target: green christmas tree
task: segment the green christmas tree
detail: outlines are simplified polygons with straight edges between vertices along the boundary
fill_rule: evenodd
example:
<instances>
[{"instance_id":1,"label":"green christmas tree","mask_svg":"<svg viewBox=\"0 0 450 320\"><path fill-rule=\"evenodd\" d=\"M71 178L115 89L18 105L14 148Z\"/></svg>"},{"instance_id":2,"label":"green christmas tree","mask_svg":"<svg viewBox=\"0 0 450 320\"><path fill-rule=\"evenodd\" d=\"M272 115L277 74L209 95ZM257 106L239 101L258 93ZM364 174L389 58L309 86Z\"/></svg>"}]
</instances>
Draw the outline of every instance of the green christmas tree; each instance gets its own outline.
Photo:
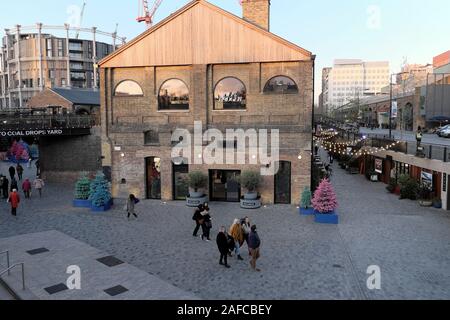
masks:
<instances>
[{"instance_id":1,"label":"green christmas tree","mask_svg":"<svg viewBox=\"0 0 450 320\"><path fill-rule=\"evenodd\" d=\"M80 178L76 183L75 188L75 199L80 200L88 200L90 195L90 190L91 182L88 177L86 173L83 173Z\"/></svg>"},{"instance_id":2,"label":"green christmas tree","mask_svg":"<svg viewBox=\"0 0 450 320\"><path fill-rule=\"evenodd\" d=\"M311 191L309 187L305 187L305 188L302 194L301 199L300 207L306 209L310 207L311 207L311 201L312 195Z\"/></svg>"},{"instance_id":3,"label":"green christmas tree","mask_svg":"<svg viewBox=\"0 0 450 320\"><path fill-rule=\"evenodd\" d=\"M91 183L90 188L90 195L89 200L91 200L93 205L97 207L101 207L104 206L110 202L111 198L110 185L103 173L99 172Z\"/></svg>"}]
</instances>

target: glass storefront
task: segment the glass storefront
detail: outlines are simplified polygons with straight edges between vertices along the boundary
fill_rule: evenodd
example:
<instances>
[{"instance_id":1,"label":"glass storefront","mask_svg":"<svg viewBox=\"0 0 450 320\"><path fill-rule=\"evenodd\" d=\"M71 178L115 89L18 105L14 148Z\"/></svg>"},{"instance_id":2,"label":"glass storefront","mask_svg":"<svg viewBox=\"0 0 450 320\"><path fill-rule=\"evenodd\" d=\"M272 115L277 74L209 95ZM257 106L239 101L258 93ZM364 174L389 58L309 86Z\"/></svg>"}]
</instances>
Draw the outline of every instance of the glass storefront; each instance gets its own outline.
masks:
<instances>
[{"instance_id":1,"label":"glass storefront","mask_svg":"<svg viewBox=\"0 0 450 320\"><path fill-rule=\"evenodd\" d=\"M174 163L173 168L173 184L174 196L174 200L185 200L189 195L188 175L189 171L189 166L185 164L175 165Z\"/></svg>"},{"instance_id":2,"label":"glass storefront","mask_svg":"<svg viewBox=\"0 0 450 320\"><path fill-rule=\"evenodd\" d=\"M239 202L240 200L241 187L239 181L240 171L221 170L210 170L209 174L210 180L211 200L214 201Z\"/></svg>"},{"instance_id":3,"label":"glass storefront","mask_svg":"<svg viewBox=\"0 0 450 320\"><path fill-rule=\"evenodd\" d=\"M146 184L147 194L147 199L161 199L161 159L156 157L150 157L146 159L146 178L147 186Z\"/></svg>"}]
</instances>

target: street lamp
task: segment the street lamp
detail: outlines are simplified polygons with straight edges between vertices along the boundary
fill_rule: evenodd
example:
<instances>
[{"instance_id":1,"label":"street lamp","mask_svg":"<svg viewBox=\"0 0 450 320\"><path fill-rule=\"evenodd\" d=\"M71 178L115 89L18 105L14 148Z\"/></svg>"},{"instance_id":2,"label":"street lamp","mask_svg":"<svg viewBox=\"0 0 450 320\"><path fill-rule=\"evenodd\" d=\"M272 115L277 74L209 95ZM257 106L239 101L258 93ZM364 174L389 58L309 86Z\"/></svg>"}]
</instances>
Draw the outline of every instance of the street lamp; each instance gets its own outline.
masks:
<instances>
[{"instance_id":1,"label":"street lamp","mask_svg":"<svg viewBox=\"0 0 450 320\"><path fill-rule=\"evenodd\" d=\"M409 72L399 72L401 73L397 73L391 74L390 79L390 101L389 120L389 139L392 139L392 118L393 100L393 84L392 77L395 76L406 74Z\"/></svg>"}]
</instances>

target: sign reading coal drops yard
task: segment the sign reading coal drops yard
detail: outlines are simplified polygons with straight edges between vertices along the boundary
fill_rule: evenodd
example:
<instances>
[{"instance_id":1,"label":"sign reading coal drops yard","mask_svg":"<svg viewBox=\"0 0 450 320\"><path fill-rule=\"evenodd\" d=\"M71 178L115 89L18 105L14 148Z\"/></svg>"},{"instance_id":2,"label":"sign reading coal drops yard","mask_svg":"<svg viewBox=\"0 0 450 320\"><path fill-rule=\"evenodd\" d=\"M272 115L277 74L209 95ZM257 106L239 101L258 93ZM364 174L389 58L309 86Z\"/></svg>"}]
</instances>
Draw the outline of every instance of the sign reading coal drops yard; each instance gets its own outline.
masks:
<instances>
[{"instance_id":1,"label":"sign reading coal drops yard","mask_svg":"<svg viewBox=\"0 0 450 320\"><path fill-rule=\"evenodd\" d=\"M45 129L43 130L0 130L0 137L20 137L39 136L59 136L67 134L66 130L62 129Z\"/></svg>"}]
</instances>

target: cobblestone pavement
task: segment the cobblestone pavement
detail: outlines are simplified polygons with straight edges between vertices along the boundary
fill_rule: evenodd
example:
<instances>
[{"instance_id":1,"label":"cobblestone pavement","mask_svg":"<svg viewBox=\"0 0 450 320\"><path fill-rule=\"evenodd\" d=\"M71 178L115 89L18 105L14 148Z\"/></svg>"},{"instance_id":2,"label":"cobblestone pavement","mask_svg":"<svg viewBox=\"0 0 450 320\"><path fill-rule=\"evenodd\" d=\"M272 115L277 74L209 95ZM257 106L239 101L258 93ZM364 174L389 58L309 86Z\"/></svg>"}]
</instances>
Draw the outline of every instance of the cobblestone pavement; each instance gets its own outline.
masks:
<instances>
[{"instance_id":1,"label":"cobblestone pavement","mask_svg":"<svg viewBox=\"0 0 450 320\"><path fill-rule=\"evenodd\" d=\"M208 243L192 236L193 227L192 211L181 202L142 201L137 207L140 219L127 221L123 210L123 202L117 201L114 210L104 214L94 214L85 209L71 208L73 185L48 185L42 199L24 200L17 218L10 217L6 202L0 203L0 238L51 230L57 230L125 261L203 299L423 299L450 299L450 220L448 214L440 210L420 208L415 202L401 201L394 196L386 193L383 184L369 183L363 176L350 176L336 167L332 181L337 190L341 222L340 226L314 225L312 217L301 217L294 206L270 206L253 211L241 210L237 204L211 203L215 238L218 227L230 224L234 218L247 216L258 225L263 244L258 265L264 272L257 273L250 270L248 257L244 255L246 261L238 262L234 257L230 261L232 268L227 270L218 264L219 255L214 241ZM366 286L367 276L366 271L369 265L379 265L382 273L382 291L369 291ZM5 164L0 164L0 172L6 172Z\"/></svg>"}]
</instances>

